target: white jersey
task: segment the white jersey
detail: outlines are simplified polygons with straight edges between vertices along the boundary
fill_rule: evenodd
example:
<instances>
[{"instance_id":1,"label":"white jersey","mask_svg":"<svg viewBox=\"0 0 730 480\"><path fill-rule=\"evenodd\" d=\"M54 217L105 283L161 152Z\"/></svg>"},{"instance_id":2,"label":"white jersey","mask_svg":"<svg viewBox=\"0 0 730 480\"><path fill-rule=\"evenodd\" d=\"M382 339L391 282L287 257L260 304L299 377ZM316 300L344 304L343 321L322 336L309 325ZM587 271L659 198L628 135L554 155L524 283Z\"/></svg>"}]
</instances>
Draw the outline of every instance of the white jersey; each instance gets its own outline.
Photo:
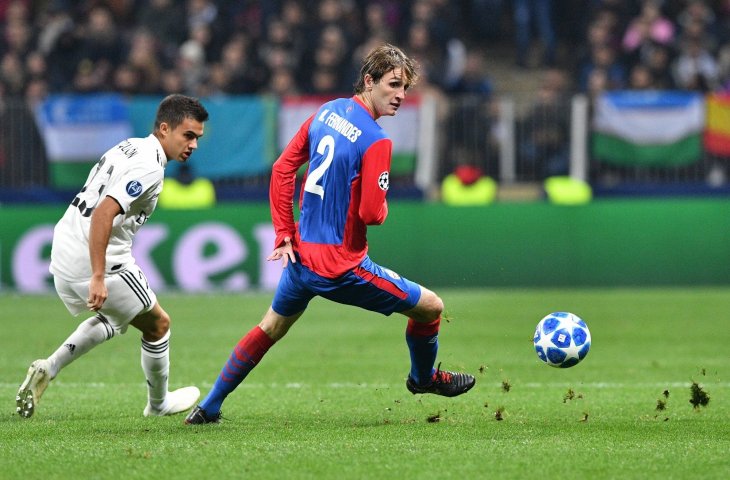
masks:
<instances>
[{"instance_id":1,"label":"white jersey","mask_svg":"<svg viewBox=\"0 0 730 480\"><path fill-rule=\"evenodd\" d=\"M135 234L153 212L163 185L164 171L167 159L159 140L152 134L145 138L131 138L123 141L106 152L90 172L85 184L55 227L51 255L50 273L69 281L85 281L91 278L91 266L89 250L89 233L92 213L98 204L107 196L114 198L122 208L123 213L115 217L106 254L106 274L122 271L135 263L132 253L132 242Z\"/></svg>"}]
</instances>

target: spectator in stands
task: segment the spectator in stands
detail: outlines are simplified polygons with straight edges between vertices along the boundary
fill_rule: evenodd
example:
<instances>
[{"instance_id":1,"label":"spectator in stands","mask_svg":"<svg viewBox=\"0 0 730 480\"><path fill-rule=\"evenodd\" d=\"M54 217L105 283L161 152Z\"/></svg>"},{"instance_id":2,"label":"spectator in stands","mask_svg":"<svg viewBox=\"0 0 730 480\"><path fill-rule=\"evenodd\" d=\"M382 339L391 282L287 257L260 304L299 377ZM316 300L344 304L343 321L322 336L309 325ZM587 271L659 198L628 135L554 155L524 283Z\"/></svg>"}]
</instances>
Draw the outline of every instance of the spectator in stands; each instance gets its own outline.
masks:
<instances>
[{"instance_id":1,"label":"spectator in stands","mask_svg":"<svg viewBox=\"0 0 730 480\"><path fill-rule=\"evenodd\" d=\"M186 7L186 16L188 29L191 30L199 26L212 26L218 19L219 10L215 1L209 0L188 0Z\"/></svg>"},{"instance_id":2,"label":"spectator in stands","mask_svg":"<svg viewBox=\"0 0 730 480\"><path fill-rule=\"evenodd\" d=\"M443 73L446 69L445 55L441 47L434 42L427 25L421 21L410 25L407 34L407 47L408 51L412 52L412 57L418 62L421 67L422 71L426 71L429 76L434 79L441 78Z\"/></svg>"},{"instance_id":3,"label":"spectator in stands","mask_svg":"<svg viewBox=\"0 0 730 480\"><path fill-rule=\"evenodd\" d=\"M528 172L533 172L536 179L542 179L556 175L567 175L569 168L569 154L570 110L568 98L568 79L567 72L559 69L551 69L545 73L533 104L517 125L518 145L518 167Z\"/></svg>"},{"instance_id":4,"label":"spectator in stands","mask_svg":"<svg viewBox=\"0 0 730 480\"><path fill-rule=\"evenodd\" d=\"M160 93L165 96L184 91L184 85L182 77L179 71L175 69L169 69L162 72L161 77Z\"/></svg>"},{"instance_id":5,"label":"spectator in stands","mask_svg":"<svg viewBox=\"0 0 730 480\"><path fill-rule=\"evenodd\" d=\"M519 67L528 67L528 57L532 44L532 31L533 25L537 28L542 46L542 64L548 66L554 65L556 60L556 39L553 22L552 0L514 0L514 18L517 54L516 60Z\"/></svg>"},{"instance_id":6,"label":"spectator in stands","mask_svg":"<svg viewBox=\"0 0 730 480\"><path fill-rule=\"evenodd\" d=\"M126 62L130 68L136 71L136 75L139 83L136 88L138 93L152 94L159 91L162 71L160 44L155 37L152 32L146 29L136 29L131 37L129 50L126 56Z\"/></svg>"},{"instance_id":7,"label":"spectator in stands","mask_svg":"<svg viewBox=\"0 0 730 480\"><path fill-rule=\"evenodd\" d=\"M104 87L104 82L109 78L106 72L110 72L121 62L123 52L122 48L124 44L122 34L111 12L106 6L96 5L90 9L85 21L81 26L80 57L85 64L89 63L89 68L97 73L97 83L94 87L100 89Z\"/></svg>"},{"instance_id":8,"label":"spectator in stands","mask_svg":"<svg viewBox=\"0 0 730 480\"><path fill-rule=\"evenodd\" d=\"M264 83L266 74L262 66L257 60L253 54L251 48L251 40L245 33L237 33L230 38L223 47L221 59L221 64L228 74L230 81L226 90L231 94L248 94L257 92Z\"/></svg>"},{"instance_id":9,"label":"spectator in stands","mask_svg":"<svg viewBox=\"0 0 730 480\"><path fill-rule=\"evenodd\" d=\"M394 36L393 30L388 22L386 8L382 3L372 3L365 9L364 16L364 25L365 35L369 37L376 36L382 38L392 39Z\"/></svg>"},{"instance_id":10,"label":"spectator in stands","mask_svg":"<svg viewBox=\"0 0 730 480\"><path fill-rule=\"evenodd\" d=\"M443 2L439 0L416 0L412 2L410 10L410 25L418 23L425 25L433 42L437 45L445 45L456 36L455 31L456 26L464 23L456 21L454 14L457 10L448 2Z\"/></svg>"},{"instance_id":11,"label":"spectator in stands","mask_svg":"<svg viewBox=\"0 0 730 480\"><path fill-rule=\"evenodd\" d=\"M602 93L610 90L607 71L599 68L597 69L593 69L589 74L587 82L585 94L586 92L593 103Z\"/></svg>"},{"instance_id":12,"label":"spectator in stands","mask_svg":"<svg viewBox=\"0 0 730 480\"><path fill-rule=\"evenodd\" d=\"M199 209L210 208L214 206L216 202L216 194L214 185L209 179L195 176L190 165L186 163L179 164L177 175L164 179L164 187L160 194L158 202L159 206L164 209Z\"/></svg>"},{"instance_id":13,"label":"spectator in stands","mask_svg":"<svg viewBox=\"0 0 730 480\"><path fill-rule=\"evenodd\" d=\"M441 167L447 171L452 170L457 165L467 164L493 175L498 174L498 151L497 142L492 130L497 121L493 95L494 88L486 70L484 52L473 50L467 53L464 67L455 82L447 86L446 91L453 95L448 119L445 123L444 134L446 142L445 157Z\"/></svg>"},{"instance_id":14,"label":"spectator in stands","mask_svg":"<svg viewBox=\"0 0 730 480\"><path fill-rule=\"evenodd\" d=\"M0 82L4 83L7 91L9 95L21 95L23 91L26 79L25 77L25 73L20 56L14 52L6 52L0 60Z\"/></svg>"},{"instance_id":15,"label":"spectator in stands","mask_svg":"<svg viewBox=\"0 0 730 480\"><path fill-rule=\"evenodd\" d=\"M588 81L592 71L598 69L602 70L607 74L608 86L609 89L617 89L625 87L627 74L624 66L617 58L617 53L610 45L596 45L592 50L590 59L584 62L579 66L578 75L578 87L580 91L587 91Z\"/></svg>"},{"instance_id":16,"label":"spectator in stands","mask_svg":"<svg viewBox=\"0 0 730 480\"><path fill-rule=\"evenodd\" d=\"M32 113L42 104L42 103L46 98L49 92L48 82L43 77L33 77L27 82L25 90L25 96L26 104Z\"/></svg>"},{"instance_id":17,"label":"spectator in stands","mask_svg":"<svg viewBox=\"0 0 730 480\"><path fill-rule=\"evenodd\" d=\"M471 50L466 53L462 68L457 72L453 82L445 86L448 92L458 94L477 94L487 96L492 96L494 89L492 81L487 72L486 61L486 54L479 50Z\"/></svg>"},{"instance_id":18,"label":"spectator in stands","mask_svg":"<svg viewBox=\"0 0 730 480\"><path fill-rule=\"evenodd\" d=\"M679 54L672 64L672 73L675 84L680 88L687 90L706 92L716 89L719 84L719 77L720 71L717 61L701 39L693 38L688 38L684 40Z\"/></svg>"},{"instance_id":19,"label":"spectator in stands","mask_svg":"<svg viewBox=\"0 0 730 480\"><path fill-rule=\"evenodd\" d=\"M687 28L692 28L692 25L697 24L702 25L702 30L712 37L716 39L718 34L717 21L717 16L706 0L686 0L684 7L679 13L676 18L676 22L678 27L679 35L682 35Z\"/></svg>"},{"instance_id":20,"label":"spectator in stands","mask_svg":"<svg viewBox=\"0 0 730 480\"><path fill-rule=\"evenodd\" d=\"M148 2L142 2L137 19L137 24L138 28L147 30L155 36L161 47L162 63L170 63L176 55L178 46L187 38L187 29L181 28L181 25L185 24L185 10L183 9L172 0L151 0Z\"/></svg>"},{"instance_id":21,"label":"spectator in stands","mask_svg":"<svg viewBox=\"0 0 730 480\"><path fill-rule=\"evenodd\" d=\"M303 44L296 45L294 39L295 32L289 29L288 24L278 17L274 17L268 22L266 38L258 43L257 52L259 61L267 66L269 71L279 68L295 68L300 64Z\"/></svg>"},{"instance_id":22,"label":"spectator in stands","mask_svg":"<svg viewBox=\"0 0 730 480\"><path fill-rule=\"evenodd\" d=\"M127 95L134 95L140 93L140 88L143 84L141 72L134 66L128 63L124 63L116 68L113 73L112 83L113 89L116 92Z\"/></svg>"},{"instance_id":23,"label":"spectator in stands","mask_svg":"<svg viewBox=\"0 0 730 480\"><path fill-rule=\"evenodd\" d=\"M730 92L730 44L726 44L721 47L718 52L718 81L717 90L723 92Z\"/></svg>"},{"instance_id":24,"label":"spectator in stands","mask_svg":"<svg viewBox=\"0 0 730 480\"><path fill-rule=\"evenodd\" d=\"M301 50L305 48L311 27L304 5L300 0L285 0L282 5L280 11L280 17L286 28L294 48Z\"/></svg>"},{"instance_id":25,"label":"spectator in stands","mask_svg":"<svg viewBox=\"0 0 730 480\"><path fill-rule=\"evenodd\" d=\"M180 46L178 59L176 65L181 75L184 87L184 93L196 95L205 77L206 73L205 51L203 45L195 39L191 38L186 41Z\"/></svg>"},{"instance_id":26,"label":"spectator in stands","mask_svg":"<svg viewBox=\"0 0 730 480\"><path fill-rule=\"evenodd\" d=\"M643 0L640 14L631 21L623 37L622 44L624 52L632 57L631 64L635 63L638 59L642 47L653 42L663 45L669 45L675 40L675 28L672 22L662 14L660 0Z\"/></svg>"},{"instance_id":27,"label":"spectator in stands","mask_svg":"<svg viewBox=\"0 0 730 480\"><path fill-rule=\"evenodd\" d=\"M74 22L70 13L60 8L50 5L48 13L47 23L41 27L38 39L38 50L45 56L47 63L49 86L52 91L57 92L71 91L73 77L76 71L79 58L80 40L77 34Z\"/></svg>"},{"instance_id":28,"label":"spectator in stands","mask_svg":"<svg viewBox=\"0 0 730 480\"><path fill-rule=\"evenodd\" d=\"M501 40L503 35L502 18L505 0L469 0L466 6L467 12L465 16L465 20L468 26L472 39L478 41L485 38L491 41Z\"/></svg>"},{"instance_id":29,"label":"spectator in stands","mask_svg":"<svg viewBox=\"0 0 730 480\"><path fill-rule=\"evenodd\" d=\"M341 84L342 83L337 71L331 68L326 67L318 67L313 71L308 88L308 93L325 96L326 97L332 97L342 93L343 92Z\"/></svg>"},{"instance_id":30,"label":"spectator in stands","mask_svg":"<svg viewBox=\"0 0 730 480\"><path fill-rule=\"evenodd\" d=\"M633 90L656 90L658 89L653 77L653 74L649 67L642 63L637 63L630 70L627 88Z\"/></svg>"},{"instance_id":31,"label":"spectator in stands","mask_svg":"<svg viewBox=\"0 0 730 480\"><path fill-rule=\"evenodd\" d=\"M31 26L25 19L25 15L21 13L17 13L12 19L7 22L3 31L4 48L0 51L13 52L22 58L33 50L33 34Z\"/></svg>"},{"instance_id":32,"label":"spectator in stands","mask_svg":"<svg viewBox=\"0 0 730 480\"><path fill-rule=\"evenodd\" d=\"M18 188L47 185L48 179L48 165L44 145L29 103L23 97L16 95L8 96L5 86L0 80L0 186Z\"/></svg>"},{"instance_id":33,"label":"spectator in stands","mask_svg":"<svg viewBox=\"0 0 730 480\"><path fill-rule=\"evenodd\" d=\"M267 88L261 93L266 93L281 97L296 95L301 93L297 85L296 78L292 70L287 68L281 68L274 70L271 74L270 79L267 83Z\"/></svg>"},{"instance_id":34,"label":"spectator in stands","mask_svg":"<svg viewBox=\"0 0 730 480\"><path fill-rule=\"evenodd\" d=\"M661 90L670 90L675 88L675 84L671 71L671 64L673 60L671 47L658 44L648 45L643 49L641 61L649 68L657 88Z\"/></svg>"},{"instance_id":35,"label":"spectator in stands","mask_svg":"<svg viewBox=\"0 0 730 480\"><path fill-rule=\"evenodd\" d=\"M46 79L48 72L46 59L40 51L35 50L28 53L25 57L25 62L24 66L26 77L30 80L40 78Z\"/></svg>"}]
</instances>

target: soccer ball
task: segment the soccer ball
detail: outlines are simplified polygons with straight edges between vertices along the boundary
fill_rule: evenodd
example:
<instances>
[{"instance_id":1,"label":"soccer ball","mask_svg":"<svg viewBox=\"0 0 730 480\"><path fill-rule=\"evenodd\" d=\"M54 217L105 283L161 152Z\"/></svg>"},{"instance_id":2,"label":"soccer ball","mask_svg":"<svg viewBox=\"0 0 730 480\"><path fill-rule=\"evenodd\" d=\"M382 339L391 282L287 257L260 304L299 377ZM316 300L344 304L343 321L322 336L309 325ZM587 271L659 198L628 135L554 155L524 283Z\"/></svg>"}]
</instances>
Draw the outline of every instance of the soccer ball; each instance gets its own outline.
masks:
<instances>
[{"instance_id":1,"label":"soccer ball","mask_svg":"<svg viewBox=\"0 0 730 480\"><path fill-rule=\"evenodd\" d=\"M533 339L536 352L540 360L553 367L566 368L574 366L584 359L588 353L591 345L591 335L585 322L578 316L568 312L554 312L544 317L537 325Z\"/></svg>"}]
</instances>

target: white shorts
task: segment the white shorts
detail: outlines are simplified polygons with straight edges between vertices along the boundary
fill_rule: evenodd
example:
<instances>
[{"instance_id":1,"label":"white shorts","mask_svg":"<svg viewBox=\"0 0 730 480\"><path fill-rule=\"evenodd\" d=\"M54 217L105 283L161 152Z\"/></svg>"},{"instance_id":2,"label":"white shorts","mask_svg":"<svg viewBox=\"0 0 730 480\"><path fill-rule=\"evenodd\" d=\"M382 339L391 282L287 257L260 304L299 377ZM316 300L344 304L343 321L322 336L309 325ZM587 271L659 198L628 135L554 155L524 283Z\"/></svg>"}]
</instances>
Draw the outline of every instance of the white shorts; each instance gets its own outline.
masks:
<instances>
[{"instance_id":1,"label":"white shorts","mask_svg":"<svg viewBox=\"0 0 730 480\"><path fill-rule=\"evenodd\" d=\"M133 265L123 271L107 275L105 281L108 293L108 297L99 311L109 322L119 335L125 333L131 321L137 316L150 310L156 304L157 299L141 269L137 265ZM87 304L87 300L89 293L89 281L79 282L69 282L54 275L54 282L57 293L71 314L75 316L85 311L89 311Z\"/></svg>"}]
</instances>

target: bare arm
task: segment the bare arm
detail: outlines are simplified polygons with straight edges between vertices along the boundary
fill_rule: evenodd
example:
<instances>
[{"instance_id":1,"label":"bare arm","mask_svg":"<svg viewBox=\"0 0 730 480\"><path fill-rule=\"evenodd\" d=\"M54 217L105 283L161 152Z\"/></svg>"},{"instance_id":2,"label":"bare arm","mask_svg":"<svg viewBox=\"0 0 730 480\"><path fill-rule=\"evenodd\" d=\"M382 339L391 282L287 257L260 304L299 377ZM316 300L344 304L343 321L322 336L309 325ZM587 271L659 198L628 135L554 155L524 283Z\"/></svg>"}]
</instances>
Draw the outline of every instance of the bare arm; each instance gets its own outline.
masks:
<instances>
[{"instance_id":1,"label":"bare arm","mask_svg":"<svg viewBox=\"0 0 730 480\"><path fill-rule=\"evenodd\" d=\"M114 218L119 214L123 213L122 209L115 199L107 196L96 208L92 214L89 235L89 250L92 272L89 287L89 295L87 301L87 306L90 310L97 311L101 308L108 295L105 284L106 252L110 237Z\"/></svg>"}]
</instances>

